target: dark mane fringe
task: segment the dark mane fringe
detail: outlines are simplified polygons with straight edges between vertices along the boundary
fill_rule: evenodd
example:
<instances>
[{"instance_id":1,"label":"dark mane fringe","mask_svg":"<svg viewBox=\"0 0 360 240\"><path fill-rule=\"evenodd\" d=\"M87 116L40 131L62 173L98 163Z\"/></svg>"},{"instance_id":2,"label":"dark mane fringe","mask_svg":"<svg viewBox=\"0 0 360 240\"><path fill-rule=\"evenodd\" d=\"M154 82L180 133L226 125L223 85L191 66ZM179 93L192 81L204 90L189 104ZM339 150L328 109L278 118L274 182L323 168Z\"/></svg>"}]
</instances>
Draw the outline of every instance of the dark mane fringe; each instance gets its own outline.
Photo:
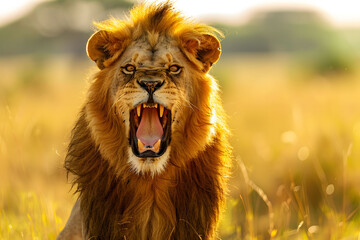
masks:
<instances>
[{"instance_id":1,"label":"dark mane fringe","mask_svg":"<svg viewBox=\"0 0 360 240\"><path fill-rule=\"evenodd\" d=\"M176 24L180 23L184 23L188 21L188 19L184 18L179 11L175 10L172 2L168 1L158 4L152 3L143 4L131 9L129 19L129 21L119 20L114 18L95 24L101 29L106 30L110 32L114 32L118 31L120 26L136 29L137 28L142 28L139 30L151 32L153 31L157 32L162 33L166 32L172 29ZM134 32L132 30L132 35Z\"/></svg>"}]
</instances>

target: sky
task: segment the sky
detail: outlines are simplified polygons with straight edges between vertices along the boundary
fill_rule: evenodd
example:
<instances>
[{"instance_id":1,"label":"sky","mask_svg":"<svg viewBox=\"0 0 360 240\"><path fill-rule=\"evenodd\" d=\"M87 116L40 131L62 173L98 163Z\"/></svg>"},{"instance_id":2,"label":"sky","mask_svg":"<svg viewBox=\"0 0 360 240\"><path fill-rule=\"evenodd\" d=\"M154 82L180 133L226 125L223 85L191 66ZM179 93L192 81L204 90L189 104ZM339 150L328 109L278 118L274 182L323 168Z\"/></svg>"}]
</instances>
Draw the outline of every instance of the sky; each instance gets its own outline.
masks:
<instances>
[{"instance_id":1,"label":"sky","mask_svg":"<svg viewBox=\"0 0 360 240\"><path fill-rule=\"evenodd\" d=\"M32 9L35 5L44 0L5 0L1 2L0 13L0 26L12 21L13 20L25 14Z\"/></svg>"},{"instance_id":2,"label":"sky","mask_svg":"<svg viewBox=\"0 0 360 240\"><path fill-rule=\"evenodd\" d=\"M230 20L235 18L236 20L240 21L245 18L253 12L260 9L286 8L291 7L291 8L314 9L321 13L326 18L335 25L344 26L355 25L360 26L360 0L281 0L222 0L180 0L176 3L183 11L190 15L198 16L211 15L216 15L225 20Z\"/></svg>"},{"instance_id":3,"label":"sky","mask_svg":"<svg viewBox=\"0 0 360 240\"><path fill-rule=\"evenodd\" d=\"M251 13L260 9L295 7L296 8L314 9L320 12L326 18L335 25L340 26L360 26L360 0L285 0L281 1L277 0L197 0L177 0L175 5L187 15L202 18L210 18L229 23L238 23L245 20ZM21 16L32 9L37 3L49 0L6 0L1 3L0 14L0 25L3 25Z\"/></svg>"}]
</instances>

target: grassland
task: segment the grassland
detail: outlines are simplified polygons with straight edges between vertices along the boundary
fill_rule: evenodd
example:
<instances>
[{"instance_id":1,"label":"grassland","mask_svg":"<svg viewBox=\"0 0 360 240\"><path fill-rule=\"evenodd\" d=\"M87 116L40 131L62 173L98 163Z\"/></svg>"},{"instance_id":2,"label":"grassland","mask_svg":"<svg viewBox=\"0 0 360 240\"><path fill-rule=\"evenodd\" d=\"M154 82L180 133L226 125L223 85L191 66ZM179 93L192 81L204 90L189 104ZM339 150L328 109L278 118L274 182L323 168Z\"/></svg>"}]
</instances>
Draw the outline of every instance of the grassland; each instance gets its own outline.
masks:
<instances>
[{"instance_id":1,"label":"grassland","mask_svg":"<svg viewBox=\"0 0 360 240\"><path fill-rule=\"evenodd\" d=\"M219 80L222 90L223 100L232 134L231 142L234 152L234 166L227 205L219 229L221 239L360 239L360 161L360 72L355 70L344 74L319 75L307 72L284 56L225 56L212 72ZM65 57L53 59L23 57L0 59L0 239L54 239L64 225L76 198L72 193L62 166L71 128L84 99L90 72L94 70L92 63Z\"/></svg>"}]
</instances>

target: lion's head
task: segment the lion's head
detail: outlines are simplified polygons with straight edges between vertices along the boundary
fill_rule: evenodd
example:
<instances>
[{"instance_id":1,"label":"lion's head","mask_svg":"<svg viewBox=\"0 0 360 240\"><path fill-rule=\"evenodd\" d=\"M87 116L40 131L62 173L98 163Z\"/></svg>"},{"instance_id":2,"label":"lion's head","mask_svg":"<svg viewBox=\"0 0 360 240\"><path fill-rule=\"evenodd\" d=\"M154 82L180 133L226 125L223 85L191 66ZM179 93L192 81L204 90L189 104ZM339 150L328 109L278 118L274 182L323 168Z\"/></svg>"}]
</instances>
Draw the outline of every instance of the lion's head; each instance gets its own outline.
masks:
<instances>
[{"instance_id":1,"label":"lion's head","mask_svg":"<svg viewBox=\"0 0 360 240\"><path fill-rule=\"evenodd\" d=\"M167 165L170 158L173 165L181 166L188 159L194 158L211 140L217 123L217 100L216 96L217 86L215 80L208 75L209 68L218 60L220 53L220 44L216 36L217 31L209 26L194 23L180 15L169 3L159 5L141 5L131 11L130 19L126 21L112 19L96 24L99 29L89 40L87 46L88 56L95 61L100 70L97 74L91 87L88 101L85 109L92 135L102 155L118 170L125 169L124 158L134 172L156 174L161 173Z\"/></svg>"}]
</instances>

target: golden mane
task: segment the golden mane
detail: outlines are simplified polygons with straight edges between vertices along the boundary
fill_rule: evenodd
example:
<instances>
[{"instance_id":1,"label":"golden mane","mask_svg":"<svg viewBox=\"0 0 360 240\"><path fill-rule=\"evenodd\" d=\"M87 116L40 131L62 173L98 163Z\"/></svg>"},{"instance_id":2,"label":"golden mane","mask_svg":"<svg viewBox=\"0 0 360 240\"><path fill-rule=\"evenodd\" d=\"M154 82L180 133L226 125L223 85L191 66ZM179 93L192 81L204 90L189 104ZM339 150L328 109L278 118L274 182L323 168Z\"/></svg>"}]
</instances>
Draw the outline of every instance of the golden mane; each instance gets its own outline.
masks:
<instances>
[{"instance_id":1,"label":"golden mane","mask_svg":"<svg viewBox=\"0 0 360 240\"><path fill-rule=\"evenodd\" d=\"M131 10L130 18L125 21L111 19L95 25L100 29L88 41L88 56L96 62L101 70L96 74L90 87L87 101L73 130L64 166L74 177L73 183L80 195L79 199L84 228L88 238L95 239L197 239L213 239L216 235L216 226L226 190L226 183L231 161L231 151L227 139L228 133L225 122L216 80L208 74L210 67L220 56L220 46L216 37L217 30L206 25L194 23L173 9L171 3L167 2L159 5L151 4L141 5ZM191 78L191 86L187 86L191 91L189 102L194 106L185 109L176 120L177 128L171 134L171 147L169 163L161 174L153 176L149 174L137 174L128 163L128 151L129 141L126 135L126 118L122 118L123 113L121 102L114 103L111 94L116 67L114 63L120 58L125 49L144 35L155 41L158 36L168 36L176 42L180 51L190 68Z\"/></svg>"}]
</instances>

